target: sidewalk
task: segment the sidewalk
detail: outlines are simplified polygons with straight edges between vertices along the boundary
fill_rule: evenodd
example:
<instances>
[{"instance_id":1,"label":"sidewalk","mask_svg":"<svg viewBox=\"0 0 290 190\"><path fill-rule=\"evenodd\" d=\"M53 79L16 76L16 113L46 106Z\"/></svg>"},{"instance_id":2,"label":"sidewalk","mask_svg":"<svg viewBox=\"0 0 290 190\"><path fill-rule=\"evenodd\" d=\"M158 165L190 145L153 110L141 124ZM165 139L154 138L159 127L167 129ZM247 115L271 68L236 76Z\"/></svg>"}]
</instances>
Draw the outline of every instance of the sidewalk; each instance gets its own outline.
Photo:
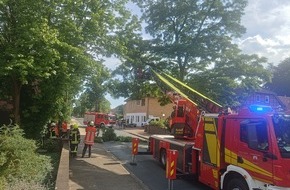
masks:
<instances>
[{"instance_id":1,"label":"sidewalk","mask_svg":"<svg viewBox=\"0 0 290 190\"><path fill-rule=\"evenodd\" d=\"M84 158L81 158L81 154L83 147L83 142L81 142L79 146L77 158L70 158L69 163L69 184L70 190L135 190L149 190L146 186L133 175L128 172L121 162L116 159L111 153L106 151L103 145L99 143L95 143L92 148L92 154L91 158L88 158L88 151ZM148 138L148 135L142 133L142 129L121 129L127 132L142 136L144 138ZM85 134L84 128L80 128L81 135L81 139L83 139Z\"/></svg>"}]
</instances>

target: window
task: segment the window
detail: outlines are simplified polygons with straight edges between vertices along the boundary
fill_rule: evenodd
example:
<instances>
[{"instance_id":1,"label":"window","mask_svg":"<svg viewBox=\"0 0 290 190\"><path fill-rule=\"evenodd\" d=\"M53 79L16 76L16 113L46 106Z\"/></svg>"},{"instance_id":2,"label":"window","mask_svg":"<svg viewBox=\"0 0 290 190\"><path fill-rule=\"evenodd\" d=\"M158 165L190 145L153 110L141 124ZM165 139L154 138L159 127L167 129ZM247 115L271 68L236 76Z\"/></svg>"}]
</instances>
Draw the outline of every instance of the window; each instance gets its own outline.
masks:
<instances>
[{"instance_id":1,"label":"window","mask_svg":"<svg viewBox=\"0 0 290 190\"><path fill-rule=\"evenodd\" d=\"M252 149L261 151L265 151L269 149L268 144L268 136L266 122L262 120L250 121L251 120L246 120L240 123L240 141L245 143L249 145L247 146Z\"/></svg>"},{"instance_id":2,"label":"window","mask_svg":"<svg viewBox=\"0 0 290 190\"><path fill-rule=\"evenodd\" d=\"M248 144L248 147L255 150L264 151L269 150L269 146L267 128L266 122L262 121L263 120L255 121L246 120L242 122L241 121L240 132L240 141L245 143Z\"/></svg>"},{"instance_id":3,"label":"window","mask_svg":"<svg viewBox=\"0 0 290 190\"><path fill-rule=\"evenodd\" d=\"M265 103L269 103L269 96L265 96Z\"/></svg>"},{"instance_id":4,"label":"window","mask_svg":"<svg viewBox=\"0 0 290 190\"><path fill-rule=\"evenodd\" d=\"M259 102L260 102L260 95L256 95L256 101Z\"/></svg>"},{"instance_id":5,"label":"window","mask_svg":"<svg viewBox=\"0 0 290 190\"><path fill-rule=\"evenodd\" d=\"M136 105L140 106L141 102L141 100L136 100Z\"/></svg>"}]
</instances>

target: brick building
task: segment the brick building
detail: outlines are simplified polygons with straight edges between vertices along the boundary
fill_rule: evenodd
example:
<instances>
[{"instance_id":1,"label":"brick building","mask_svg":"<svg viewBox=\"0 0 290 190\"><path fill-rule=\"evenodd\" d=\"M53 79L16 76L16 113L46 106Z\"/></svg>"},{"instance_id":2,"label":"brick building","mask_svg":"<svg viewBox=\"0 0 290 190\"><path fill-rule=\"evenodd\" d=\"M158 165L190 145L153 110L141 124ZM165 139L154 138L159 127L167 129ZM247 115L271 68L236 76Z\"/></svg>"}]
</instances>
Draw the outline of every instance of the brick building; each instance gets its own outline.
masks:
<instances>
[{"instance_id":1,"label":"brick building","mask_svg":"<svg viewBox=\"0 0 290 190\"><path fill-rule=\"evenodd\" d=\"M279 111L289 111L290 109L290 99L289 97L281 96L277 96L274 92L263 89L261 89L251 94L246 100L243 105L247 105L246 106L255 104L256 105L264 105L271 106L274 110Z\"/></svg>"},{"instance_id":2,"label":"brick building","mask_svg":"<svg viewBox=\"0 0 290 190\"><path fill-rule=\"evenodd\" d=\"M126 100L126 102L124 106L124 119L126 119L127 123L133 123L137 125L137 126L141 126L141 122L143 122L152 117L159 117L165 119L170 116L170 115L173 110L174 103L173 105L173 103L165 105L166 106L160 106L160 103L159 103L157 98L147 97L146 98L139 100Z\"/></svg>"}]
</instances>

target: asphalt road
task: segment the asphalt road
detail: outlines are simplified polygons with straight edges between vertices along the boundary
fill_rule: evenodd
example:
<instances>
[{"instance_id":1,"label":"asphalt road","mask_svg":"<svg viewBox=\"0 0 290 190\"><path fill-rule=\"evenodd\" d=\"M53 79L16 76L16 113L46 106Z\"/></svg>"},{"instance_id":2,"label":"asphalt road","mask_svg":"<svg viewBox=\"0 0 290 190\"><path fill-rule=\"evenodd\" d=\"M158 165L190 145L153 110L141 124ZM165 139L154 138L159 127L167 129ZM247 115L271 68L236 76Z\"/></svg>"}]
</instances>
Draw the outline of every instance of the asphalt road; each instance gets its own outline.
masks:
<instances>
[{"instance_id":1,"label":"asphalt road","mask_svg":"<svg viewBox=\"0 0 290 190\"><path fill-rule=\"evenodd\" d=\"M152 158L152 155L137 155L135 159L136 166L129 164L132 162L131 149L131 143L109 142L104 143L107 150L111 152L115 157L121 161L128 170L146 185L149 189L154 190L163 190L168 189L168 181L165 176L165 171L157 161ZM211 189L193 180L185 179L178 179L173 182L173 189L180 190L180 189L185 190L209 190ZM147 145L143 144L139 146L139 151L146 151Z\"/></svg>"}]
</instances>

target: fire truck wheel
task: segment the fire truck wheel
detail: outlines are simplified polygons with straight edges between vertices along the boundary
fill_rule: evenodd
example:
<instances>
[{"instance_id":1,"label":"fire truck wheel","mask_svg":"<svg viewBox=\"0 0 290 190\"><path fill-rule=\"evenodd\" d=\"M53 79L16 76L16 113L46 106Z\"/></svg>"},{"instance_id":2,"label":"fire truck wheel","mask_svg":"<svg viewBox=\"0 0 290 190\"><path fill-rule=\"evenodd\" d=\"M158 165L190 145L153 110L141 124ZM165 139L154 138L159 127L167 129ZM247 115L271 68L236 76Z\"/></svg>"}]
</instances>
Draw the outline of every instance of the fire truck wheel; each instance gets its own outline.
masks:
<instances>
[{"instance_id":1,"label":"fire truck wheel","mask_svg":"<svg viewBox=\"0 0 290 190\"><path fill-rule=\"evenodd\" d=\"M160 162L162 165L162 167L166 168L166 158L167 160L166 150L165 149L161 149L160 152Z\"/></svg>"},{"instance_id":2,"label":"fire truck wheel","mask_svg":"<svg viewBox=\"0 0 290 190\"><path fill-rule=\"evenodd\" d=\"M248 186L245 180L241 178L234 178L229 181L228 182L225 189L228 190L249 190Z\"/></svg>"}]
</instances>

